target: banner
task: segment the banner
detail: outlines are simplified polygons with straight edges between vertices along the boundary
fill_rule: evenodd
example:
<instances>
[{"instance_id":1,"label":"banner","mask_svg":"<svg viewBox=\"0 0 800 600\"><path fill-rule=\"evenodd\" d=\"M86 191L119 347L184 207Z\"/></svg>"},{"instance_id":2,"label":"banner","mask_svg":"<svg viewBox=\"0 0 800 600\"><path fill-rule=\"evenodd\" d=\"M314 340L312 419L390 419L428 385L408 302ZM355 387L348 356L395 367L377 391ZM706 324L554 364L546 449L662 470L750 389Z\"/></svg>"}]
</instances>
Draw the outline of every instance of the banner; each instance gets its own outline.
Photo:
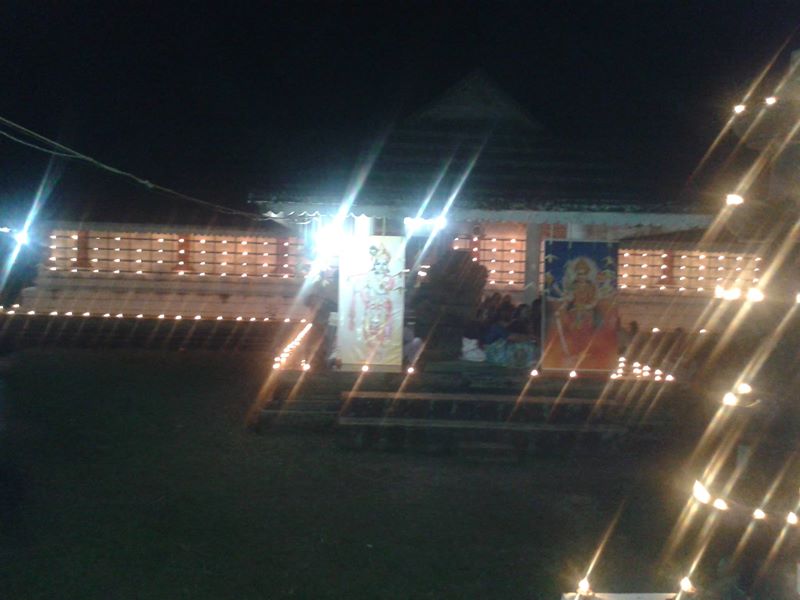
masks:
<instances>
[{"instance_id":1,"label":"banner","mask_svg":"<svg viewBox=\"0 0 800 600\"><path fill-rule=\"evenodd\" d=\"M340 253L338 326L337 333L337 354L345 370L355 370L367 365L372 370L399 370L402 365L403 349L405 238L394 236L356 236L342 241L345 246Z\"/></svg>"},{"instance_id":2,"label":"banner","mask_svg":"<svg viewBox=\"0 0 800 600\"><path fill-rule=\"evenodd\" d=\"M617 244L601 242L546 241L545 246L545 286L543 314L545 336L542 367L551 370L595 370L610 371L617 367L618 349L617 331L619 319L616 306L617 280Z\"/></svg>"}]
</instances>

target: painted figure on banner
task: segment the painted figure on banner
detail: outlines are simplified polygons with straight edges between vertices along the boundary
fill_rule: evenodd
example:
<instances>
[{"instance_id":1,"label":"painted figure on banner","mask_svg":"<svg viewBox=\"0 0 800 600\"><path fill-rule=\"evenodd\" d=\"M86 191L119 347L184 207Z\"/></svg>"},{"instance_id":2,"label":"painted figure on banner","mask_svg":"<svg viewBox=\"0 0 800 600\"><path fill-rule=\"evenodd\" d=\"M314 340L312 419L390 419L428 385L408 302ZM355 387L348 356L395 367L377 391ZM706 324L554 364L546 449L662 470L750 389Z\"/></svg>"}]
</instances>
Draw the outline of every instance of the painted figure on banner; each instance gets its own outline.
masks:
<instances>
[{"instance_id":1,"label":"painted figure on banner","mask_svg":"<svg viewBox=\"0 0 800 600\"><path fill-rule=\"evenodd\" d=\"M402 294L404 271L392 272L393 257L391 252L382 242L369 245L369 270L349 275L348 280L354 293L350 297L350 304L347 308L347 328L356 340L364 344L367 356L376 356L386 344L395 337L396 315L398 307L402 312L402 306L395 306L397 293Z\"/></svg>"},{"instance_id":2,"label":"painted figure on banner","mask_svg":"<svg viewBox=\"0 0 800 600\"><path fill-rule=\"evenodd\" d=\"M618 313L616 307L616 245L602 242L554 242L547 242L545 279L546 293L545 320L545 342L542 366L546 369L609 370L616 366Z\"/></svg>"}]
</instances>

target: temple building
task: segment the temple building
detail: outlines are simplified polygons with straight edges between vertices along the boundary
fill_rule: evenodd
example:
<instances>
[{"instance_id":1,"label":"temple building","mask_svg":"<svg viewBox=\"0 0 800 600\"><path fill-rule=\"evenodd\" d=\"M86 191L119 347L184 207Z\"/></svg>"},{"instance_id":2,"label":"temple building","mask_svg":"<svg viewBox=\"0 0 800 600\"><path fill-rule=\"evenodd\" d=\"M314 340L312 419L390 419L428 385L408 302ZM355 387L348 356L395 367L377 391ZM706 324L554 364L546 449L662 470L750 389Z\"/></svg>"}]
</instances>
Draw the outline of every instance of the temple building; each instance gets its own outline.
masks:
<instances>
[{"instance_id":1,"label":"temple building","mask_svg":"<svg viewBox=\"0 0 800 600\"><path fill-rule=\"evenodd\" d=\"M618 307L624 323L635 319L643 328L698 330L703 327L702 314L718 286L732 283L746 287L759 281L761 257L734 239L706 245L703 234L713 217L676 204L656 204L602 152L562 141L552 135L483 73L475 73L449 90L435 102L404 119L378 141L354 168L353 175L309 170L292 181L250 195L250 200L266 221L247 228L69 222L46 225L50 251L43 259L35 285L25 290L13 311L53 314L121 315L125 318L181 318L259 320L300 320L312 317L299 295L321 251L329 252L335 265L335 248L321 249L319 232L336 225L340 233L327 243L340 246L351 232L407 236L407 264L423 273L444 251L463 250L488 270L487 291L497 291L521 302L530 302L542 293L546 240L599 241L618 244Z\"/></svg>"}]
</instances>

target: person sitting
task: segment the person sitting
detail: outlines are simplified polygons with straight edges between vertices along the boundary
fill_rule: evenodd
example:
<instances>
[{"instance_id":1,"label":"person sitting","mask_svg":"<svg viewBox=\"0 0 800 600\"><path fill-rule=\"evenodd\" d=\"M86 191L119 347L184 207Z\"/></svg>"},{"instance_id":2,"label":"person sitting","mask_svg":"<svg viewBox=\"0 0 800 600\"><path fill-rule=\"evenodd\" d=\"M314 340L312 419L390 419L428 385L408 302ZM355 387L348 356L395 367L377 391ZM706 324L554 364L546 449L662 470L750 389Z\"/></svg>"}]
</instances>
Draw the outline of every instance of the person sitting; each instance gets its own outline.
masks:
<instances>
[{"instance_id":1,"label":"person sitting","mask_svg":"<svg viewBox=\"0 0 800 600\"><path fill-rule=\"evenodd\" d=\"M531 366L534 362L536 347L529 332L520 331L520 322L512 328L512 312L506 307L498 313L497 319L489 327L484 338L484 348L488 362L502 366L524 368Z\"/></svg>"}]
</instances>

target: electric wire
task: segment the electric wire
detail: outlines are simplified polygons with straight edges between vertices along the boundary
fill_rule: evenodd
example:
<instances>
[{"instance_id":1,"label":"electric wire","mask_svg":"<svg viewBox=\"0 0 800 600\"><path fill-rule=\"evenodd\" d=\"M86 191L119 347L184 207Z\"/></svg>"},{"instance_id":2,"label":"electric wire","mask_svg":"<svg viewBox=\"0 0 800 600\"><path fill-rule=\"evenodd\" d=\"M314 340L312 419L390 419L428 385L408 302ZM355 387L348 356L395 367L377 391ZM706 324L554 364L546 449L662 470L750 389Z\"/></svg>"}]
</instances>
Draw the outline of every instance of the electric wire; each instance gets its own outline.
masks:
<instances>
[{"instance_id":1,"label":"electric wire","mask_svg":"<svg viewBox=\"0 0 800 600\"><path fill-rule=\"evenodd\" d=\"M33 149L56 156L84 161L100 169L122 177L128 178L149 189L168 194L182 199L226 214L241 216L256 220L262 220L259 215L251 212L235 209L201 199L152 182L134 174L109 165L57 142L8 119L0 116L0 124L4 125L53 148L45 148L18 138L0 129L0 135Z\"/></svg>"}]
</instances>

